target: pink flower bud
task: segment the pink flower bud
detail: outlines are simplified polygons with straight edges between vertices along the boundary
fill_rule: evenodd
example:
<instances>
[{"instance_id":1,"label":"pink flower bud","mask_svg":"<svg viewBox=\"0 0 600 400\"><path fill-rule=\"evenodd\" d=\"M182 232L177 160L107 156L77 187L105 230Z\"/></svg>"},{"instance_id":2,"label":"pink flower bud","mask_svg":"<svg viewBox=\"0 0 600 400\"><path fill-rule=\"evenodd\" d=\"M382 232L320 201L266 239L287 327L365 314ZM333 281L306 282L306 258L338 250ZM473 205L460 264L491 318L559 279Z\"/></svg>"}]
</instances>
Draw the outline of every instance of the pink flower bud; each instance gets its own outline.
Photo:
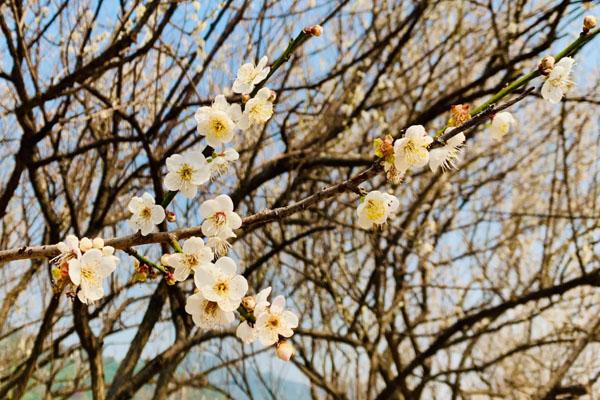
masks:
<instances>
[{"instance_id":1,"label":"pink flower bud","mask_svg":"<svg viewBox=\"0 0 600 400\"><path fill-rule=\"evenodd\" d=\"M279 358L284 361L289 361L291 358L295 353L295 349L293 345L289 342L284 340L282 341L281 341L277 344L276 353L278 357Z\"/></svg>"},{"instance_id":2,"label":"pink flower bud","mask_svg":"<svg viewBox=\"0 0 600 400\"><path fill-rule=\"evenodd\" d=\"M589 15L584 17L583 24L583 32L586 33L595 28L597 24L597 20L595 16Z\"/></svg>"},{"instance_id":3,"label":"pink flower bud","mask_svg":"<svg viewBox=\"0 0 600 400\"><path fill-rule=\"evenodd\" d=\"M311 26L304 28L304 32L307 34L314 36L320 36L322 33L322 27L319 25L315 25Z\"/></svg>"}]
</instances>

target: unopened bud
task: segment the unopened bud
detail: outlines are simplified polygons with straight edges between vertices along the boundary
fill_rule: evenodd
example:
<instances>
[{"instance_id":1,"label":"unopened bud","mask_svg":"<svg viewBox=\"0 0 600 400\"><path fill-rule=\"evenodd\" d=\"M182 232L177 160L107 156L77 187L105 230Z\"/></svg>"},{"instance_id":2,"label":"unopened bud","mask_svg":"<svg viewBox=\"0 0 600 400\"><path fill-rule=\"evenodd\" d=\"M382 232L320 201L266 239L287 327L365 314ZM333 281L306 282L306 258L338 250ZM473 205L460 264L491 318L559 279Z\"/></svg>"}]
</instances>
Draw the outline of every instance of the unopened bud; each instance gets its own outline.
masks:
<instances>
[{"instance_id":1,"label":"unopened bud","mask_svg":"<svg viewBox=\"0 0 600 400\"><path fill-rule=\"evenodd\" d=\"M94 248L98 249L102 249L104 246L104 241L102 238L98 237L97 237L95 238L94 238L92 243L93 247Z\"/></svg>"},{"instance_id":2,"label":"unopened bud","mask_svg":"<svg viewBox=\"0 0 600 400\"><path fill-rule=\"evenodd\" d=\"M252 313L256 305L256 300L254 296L247 296L243 298L242 303L243 307L248 311Z\"/></svg>"},{"instance_id":3,"label":"unopened bud","mask_svg":"<svg viewBox=\"0 0 600 400\"><path fill-rule=\"evenodd\" d=\"M270 102L274 102L276 100L277 96L276 92L272 90L270 90L270 94L268 98L268 99Z\"/></svg>"},{"instance_id":4,"label":"unopened bud","mask_svg":"<svg viewBox=\"0 0 600 400\"><path fill-rule=\"evenodd\" d=\"M597 20L595 16L589 15L584 17L583 24L583 33L587 33L591 30L595 28L597 24Z\"/></svg>"},{"instance_id":5,"label":"unopened bud","mask_svg":"<svg viewBox=\"0 0 600 400\"><path fill-rule=\"evenodd\" d=\"M550 56L545 56L540 62L538 66L538 71L543 75L549 75L552 70L554 67L555 61L554 57Z\"/></svg>"},{"instance_id":6,"label":"unopened bud","mask_svg":"<svg viewBox=\"0 0 600 400\"><path fill-rule=\"evenodd\" d=\"M319 25L315 25L311 26L304 28L304 32L307 34L314 36L320 36L322 33L322 27Z\"/></svg>"},{"instance_id":7,"label":"unopened bud","mask_svg":"<svg viewBox=\"0 0 600 400\"><path fill-rule=\"evenodd\" d=\"M278 357L279 358L284 361L289 361L291 358L295 353L295 349L293 345L289 342L284 340L278 343L276 349L276 353Z\"/></svg>"},{"instance_id":8,"label":"unopened bud","mask_svg":"<svg viewBox=\"0 0 600 400\"><path fill-rule=\"evenodd\" d=\"M175 222L176 220L176 214L174 212L168 211L166 213L166 218L167 222Z\"/></svg>"},{"instance_id":9,"label":"unopened bud","mask_svg":"<svg viewBox=\"0 0 600 400\"><path fill-rule=\"evenodd\" d=\"M165 273L165 279L167 284L170 285L174 285L176 282L173 272L168 271L168 272Z\"/></svg>"},{"instance_id":10,"label":"unopened bud","mask_svg":"<svg viewBox=\"0 0 600 400\"><path fill-rule=\"evenodd\" d=\"M244 94L243 96L242 94L242 102L245 103L250 100L250 96L248 94Z\"/></svg>"},{"instance_id":11,"label":"unopened bud","mask_svg":"<svg viewBox=\"0 0 600 400\"><path fill-rule=\"evenodd\" d=\"M85 237L80 240L79 248L80 247L81 252L85 252L93 248L93 243L89 238Z\"/></svg>"},{"instance_id":12,"label":"unopened bud","mask_svg":"<svg viewBox=\"0 0 600 400\"><path fill-rule=\"evenodd\" d=\"M450 123L451 127L452 126L458 127L466 122L471 119L470 110L470 104L459 104L457 105L451 105L451 111L452 117Z\"/></svg>"}]
</instances>

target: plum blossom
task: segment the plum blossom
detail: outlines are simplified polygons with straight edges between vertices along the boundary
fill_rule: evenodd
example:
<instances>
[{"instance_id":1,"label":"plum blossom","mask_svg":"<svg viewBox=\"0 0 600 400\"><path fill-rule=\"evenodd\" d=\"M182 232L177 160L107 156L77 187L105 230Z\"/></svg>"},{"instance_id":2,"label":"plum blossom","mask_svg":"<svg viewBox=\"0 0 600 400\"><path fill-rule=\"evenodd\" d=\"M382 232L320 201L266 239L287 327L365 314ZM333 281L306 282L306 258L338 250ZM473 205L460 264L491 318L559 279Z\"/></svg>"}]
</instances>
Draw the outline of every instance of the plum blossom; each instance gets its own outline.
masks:
<instances>
[{"instance_id":1,"label":"plum blossom","mask_svg":"<svg viewBox=\"0 0 600 400\"><path fill-rule=\"evenodd\" d=\"M191 199L196 195L198 186L206 182L210 179L210 168L204 155L199 151L192 151L183 155L177 154L168 157L166 161L168 172L164 180L165 189L172 191L180 191L186 198Z\"/></svg>"},{"instance_id":2,"label":"plum blossom","mask_svg":"<svg viewBox=\"0 0 600 400\"><path fill-rule=\"evenodd\" d=\"M156 205L153 196L148 193L144 193L141 197L133 197L128 204L129 211L133 214L129 220L130 224L136 231L140 230L142 235L147 235L153 231L155 226L161 223L165 218L165 212L162 206Z\"/></svg>"},{"instance_id":3,"label":"plum blossom","mask_svg":"<svg viewBox=\"0 0 600 400\"><path fill-rule=\"evenodd\" d=\"M217 147L222 144L229 143L233 138L235 132L238 127L237 123L242 117L241 106L238 104L229 104L224 95L217 95L212 106L204 106L199 108L195 115L195 118L198 125L197 128L199 134L205 136L208 144L213 147Z\"/></svg>"},{"instance_id":4,"label":"plum blossom","mask_svg":"<svg viewBox=\"0 0 600 400\"><path fill-rule=\"evenodd\" d=\"M399 173L403 173L411 168L416 168L426 166L429 160L429 154L427 147L431 144L433 140L426 132L424 127L420 125L415 125L407 128L404 137L396 140L394 144L394 160L396 169Z\"/></svg>"},{"instance_id":5,"label":"plum blossom","mask_svg":"<svg viewBox=\"0 0 600 400\"><path fill-rule=\"evenodd\" d=\"M197 287L206 299L217 303L220 309L227 312L236 310L241 302L248 289L248 285L246 279L241 275L237 274L237 267L233 259L226 257L221 257L213 264L205 264L196 269L194 276L194 280Z\"/></svg>"},{"instance_id":6,"label":"plum blossom","mask_svg":"<svg viewBox=\"0 0 600 400\"><path fill-rule=\"evenodd\" d=\"M493 139L497 140L501 140L510 130L516 123L516 121L512 115L508 112L500 112L493 116L492 122L490 128L490 133Z\"/></svg>"},{"instance_id":7,"label":"plum blossom","mask_svg":"<svg viewBox=\"0 0 600 400\"><path fill-rule=\"evenodd\" d=\"M211 248L205 246L203 239L198 237L191 237L183 243L182 250L184 252L172 254L168 259L169 265L175 268L174 273L174 277L176 281L185 281L192 272L202 265L210 263L214 257Z\"/></svg>"},{"instance_id":8,"label":"plum blossom","mask_svg":"<svg viewBox=\"0 0 600 400\"><path fill-rule=\"evenodd\" d=\"M235 318L233 311L225 311L219 307L216 302L206 299L200 291L187 298L185 309L188 314L191 314L194 324L204 329L212 329L231 324Z\"/></svg>"},{"instance_id":9,"label":"plum blossom","mask_svg":"<svg viewBox=\"0 0 600 400\"><path fill-rule=\"evenodd\" d=\"M574 59L570 57L565 57L556 63L546 79L541 90L541 94L544 99L553 104L559 103L564 95L571 87L573 83L569 78L574 63Z\"/></svg>"},{"instance_id":10,"label":"plum blossom","mask_svg":"<svg viewBox=\"0 0 600 400\"><path fill-rule=\"evenodd\" d=\"M211 248L216 256L219 257L226 255L229 251L232 246L227 240L227 238L223 238L219 236L212 236L207 239L207 246Z\"/></svg>"},{"instance_id":11,"label":"plum blossom","mask_svg":"<svg viewBox=\"0 0 600 400\"><path fill-rule=\"evenodd\" d=\"M249 312L253 312L254 316L258 316L264 312L268 308L270 304L267 299L271 292L271 287L267 287L259 292L256 296L250 296L244 299L242 303ZM244 343L249 344L253 342L257 339L257 332L254 326L252 325L246 320L241 323L236 330L236 334ZM253 305L248 310L246 299L252 300Z\"/></svg>"},{"instance_id":12,"label":"plum blossom","mask_svg":"<svg viewBox=\"0 0 600 400\"><path fill-rule=\"evenodd\" d=\"M115 260L110 256L104 256L101 250L94 248L84 253L81 258L70 259L68 263L69 271L69 277L74 285L80 286L78 297L80 301L87 304L103 297L104 291L102 284L103 279L110 275L116 268Z\"/></svg>"},{"instance_id":13,"label":"plum blossom","mask_svg":"<svg viewBox=\"0 0 600 400\"><path fill-rule=\"evenodd\" d=\"M209 164L210 174L212 178L222 175L226 172L231 162L239 159L239 153L234 149L227 149L222 152L217 152L213 153L211 160Z\"/></svg>"},{"instance_id":14,"label":"plum blossom","mask_svg":"<svg viewBox=\"0 0 600 400\"><path fill-rule=\"evenodd\" d=\"M272 345L278 342L280 336L288 338L293 335L293 329L298 326L298 317L292 312L285 310L285 300L283 296L276 296L270 307L258 315L256 321L255 326L258 338L263 345L268 346Z\"/></svg>"},{"instance_id":15,"label":"plum blossom","mask_svg":"<svg viewBox=\"0 0 600 400\"><path fill-rule=\"evenodd\" d=\"M240 129L246 129L253 124L261 124L267 122L273 114L273 102L275 95L273 91L265 87L263 87L258 91L256 95L245 104L243 115L239 122Z\"/></svg>"},{"instance_id":16,"label":"plum blossom","mask_svg":"<svg viewBox=\"0 0 600 400\"><path fill-rule=\"evenodd\" d=\"M201 228L203 234L209 237L217 236L223 239L236 236L232 231L241 227L242 221L238 214L233 211L233 203L230 197L226 195L220 195L215 198L203 202L200 208L201 216L205 219Z\"/></svg>"},{"instance_id":17,"label":"plum blossom","mask_svg":"<svg viewBox=\"0 0 600 400\"><path fill-rule=\"evenodd\" d=\"M375 225L380 225L385 223L390 215L394 214L397 210L399 206L399 202L397 198L391 194L383 193L379 191L370 191L365 197L357 209L358 220L357 222L360 227L364 229L371 229Z\"/></svg>"},{"instance_id":18,"label":"plum blossom","mask_svg":"<svg viewBox=\"0 0 600 400\"><path fill-rule=\"evenodd\" d=\"M245 94L251 93L256 85L263 81L267 76L271 68L267 66L268 60L267 56L263 56L255 67L252 63L243 64L239 69L237 73L237 77L233 85L232 90L234 93Z\"/></svg>"},{"instance_id":19,"label":"plum blossom","mask_svg":"<svg viewBox=\"0 0 600 400\"><path fill-rule=\"evenodd\" d=\"M461 132L447 140L445 145L439 148L432 149L429 153L429 165L432 172L436 172L439 167L442 167L442 170L448 170L452 168L456 168L455 163L458 159L460 154L461 148L466 140L465 135Z\"/></svg>"}]
</instances>

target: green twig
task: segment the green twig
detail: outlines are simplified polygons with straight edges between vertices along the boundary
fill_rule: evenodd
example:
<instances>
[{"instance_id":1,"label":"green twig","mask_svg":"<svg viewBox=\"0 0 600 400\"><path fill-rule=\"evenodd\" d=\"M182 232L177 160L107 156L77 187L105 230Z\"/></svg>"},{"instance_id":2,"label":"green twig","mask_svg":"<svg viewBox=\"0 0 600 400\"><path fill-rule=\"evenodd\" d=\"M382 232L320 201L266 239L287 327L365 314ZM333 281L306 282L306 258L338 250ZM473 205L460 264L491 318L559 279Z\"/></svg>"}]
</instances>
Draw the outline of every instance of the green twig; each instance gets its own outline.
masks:
<instances>
[{"instance_id":1,"label":"green twig","mask_svg":"<svg viewBox=\"0 0 600 400\"><path fill-rule=\"evenodd\" d=\"M536 69L519 78L512 82L492 96L485 102L471 111L469 115L473 116L480 113L485 110L491 105L497 102L535 78L541 75L537 68ZM565 48L554 56L556 62L565 57L575 55L581 48L595 37L600 32L600 28L598 28L586 34L582 34ZM448 126L447 125L436 132L435 137L437 137L443 133Z\"/></svg>"}]
</instances>

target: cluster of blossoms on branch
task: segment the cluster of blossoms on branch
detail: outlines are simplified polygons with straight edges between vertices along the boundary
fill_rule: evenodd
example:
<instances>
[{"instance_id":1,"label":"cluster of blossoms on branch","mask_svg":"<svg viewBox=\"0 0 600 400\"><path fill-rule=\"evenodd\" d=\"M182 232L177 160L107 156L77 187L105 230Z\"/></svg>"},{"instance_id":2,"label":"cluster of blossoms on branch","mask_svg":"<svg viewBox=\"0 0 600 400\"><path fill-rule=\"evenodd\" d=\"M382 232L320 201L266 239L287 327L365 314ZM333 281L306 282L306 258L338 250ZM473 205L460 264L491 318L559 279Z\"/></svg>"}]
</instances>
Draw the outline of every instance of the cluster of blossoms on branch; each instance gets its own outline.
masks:
<instances>
[{"instance_id":1,"label":"cluster of blossoms on branch","mask_svg":"<svg viewBox=\"0 0 600 400\"><path fill-rule=\"evenodd\" d=\"M443 172L455 168L463 150L466 137L463 131L453 135L444 141L440 140L440 135L430 136L422 125L414 125L407 128L403 136L395 140L390 134L374 140L374 153L383 167L388 180L397 185L409 170L421 168L429 164L431 171L435 173L441 168ZM563 57L556 63L554 57L548 56L542 59L538 67L539 73L546 77L541 89L541 96L551 104L559 103L565 94L573 85L570 76L574 61L572 57ZM360 203L357 209L357 224L364 229L382 226L398 210L399 202L395 196L377 191L372 191L360 198ZM508 112L497 112L492 116L489 131L491 137L500 142L516 125L516 119ZM467 103L451 106L451 117L447 127L441 136L447 136L452 130L470 120L474 114Z\"/></svg>"},{"instance_id":2,"label":"cluster of blossoms on branch","mask_svg":"<svg viewBox=\"0 0 600 400\"><path fill-rule=\"evenodd\" d=\"M185 309L197 326L203 329L213 329L231 325L236 319L236 311L240 321L235 333L245 344L258 341L267 346L277 345L277 356L288 361L295 351L289 340L299 323L298 316L286 309L284 296L276 296L270 303L271 286L252 296L248 296L248 283L233 258L227 256L231 247L229 240L236 237L235 230L241 227L243 219L235 212L232 199L224 193L202 203L199 210L203 220L201 231L205 238L194 236L185 240L182 246L173 238L171 245L176 252L162 255L159 263L154 263L132 251L137 263L133 281L144 281L152 267L164 273L167 283L185 282L192 274L196 292L187 299ZM132 198L128 205L131 227L143 236L149 235L166 220L173 223L176 214L165 209L178 192L189 200L194 199L200 186L226 173L230 164L239 158L237 151L228 145L234 141L237 133L265 123L272 117L275 93L263 85L272 73L265 55L257 64L247 63L239 67L232 91L241 96L242 104L230 101L223 95L216 96L212 105L199 108L195 114L198 134L205 138L207 147L169 156L166 160L167 173L164 178L164 188L168 191L162 204L158 204L150 193ZM462 131L452 132L484 109L471 110L468 104L452 105L448 127L430 136L422 125L409 126L397 140L389 134L374 141L376 159L391 182L398 183L408 171L429 166L432 172L456 168L467 138ZM92 239L70 236L56 246L61 253L53 260L53 276L58 289L70 284L80 301L87 304L100 299L104 295L103 280L115 270L119 260L114 254L114 248L105 245L101 238ZM381 226L397 213L400 202L394 195L377 191L365 193L356 187L361 196L357 212L357 223L363 230ZM537 69L546 78L541 90L542 97L551 103L558 103L571 86L570 76L574 61L571 57L563 57L557 62L551 57L544 57ZM499 141L514 128L516 121L509 112L497 112L491 116L490 137ZM322 28L317 26L304 29L303 34L319 36ZM588 31L596 24L587 20ZM486 104L504 97L507 92Z\"/></svg>"},{"instance_id":3,"label":"cluster of blossoms on branch","mask_svg":"<svg viewBox=\"0 0 600 400\"><path fill-rule=\"evenodd\" d=\"M245 343L251 343L258 339L265 346L277 345L277 355L288 361L295 350L286 339L292 336L294 328L298 327L298 316L284 309L285 299L279 295L271 303L267 300L272 288L263 289L257 296L247 296L248 283L245 277L238 273L238 267L234 259L227 256L231 246L228 240L236 237L235 230L241 227L243 219L235 212L232 199L227 194L221 194L200 204L200 213L203 219L201 230L206 239L194 236L184 241L182 247L175 239L171 244L176 252L163 255L157 264L133 252L136 259L133 280L140 283L153 274L152 267L163 272L168 283L185 282L192 274L196 292L187 299L185 309L197 326L203 329L216 329L232 324L239 313L240 321L236 334ZM265 55L256 66L250 63L240 66L232 91L242 95L243 106L237 103L229 103L224 95L217 95L211 106L200 107L195 114L198 134L204 137L208 146L202 150L190 150L183 154L173 154L166 159L167 172L163 180L164 188L169 192L162 204L158 204L150 193L145 193L140 197L134 196L128 204L130 226L144 237L150 234L165 221L175 221L175 214L165 209L178 192L190 200L194 199L200 186L226 173L230 164L239 158L238 151L227 145L234 141L236 133L267 122L273 114L274 91L262 86L269 74L268 60ZM70 234L65 241L58 244L61 254L53 260L55 282L70 283L82 302L89 303L100 299L104 295L102 281L115 270L118 262L112 247L105 246L102 239L80 239Z\"/></svg>"}]
</instances>

